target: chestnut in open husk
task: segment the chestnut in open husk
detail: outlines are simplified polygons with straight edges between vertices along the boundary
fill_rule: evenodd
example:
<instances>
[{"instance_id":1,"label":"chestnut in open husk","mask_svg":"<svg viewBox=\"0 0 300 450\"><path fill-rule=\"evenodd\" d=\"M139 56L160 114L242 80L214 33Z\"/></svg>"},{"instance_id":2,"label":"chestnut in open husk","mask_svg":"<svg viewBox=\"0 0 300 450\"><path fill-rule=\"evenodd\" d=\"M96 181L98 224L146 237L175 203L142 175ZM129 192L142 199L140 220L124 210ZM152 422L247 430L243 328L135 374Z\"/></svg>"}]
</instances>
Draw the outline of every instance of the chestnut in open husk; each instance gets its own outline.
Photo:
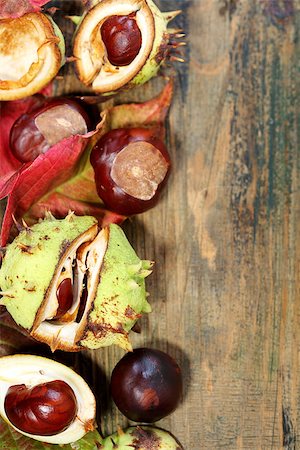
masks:
<instances>
[{"instance_id":1,"label":"chestnut in open husk","mask_svg":"<svg viewBox=\"0 0 300 450\"><path fill-rule=\"evenodd\" d=\"M40 441L55 444L67 444L82 438L87 432L94 429L94 423L96 407L95 399L90 389L84 380L71 369L55 361L42 357L30 355L12 355L0 358L0 415L14 428L21 433Z\"/></svg>"},{"instance_id":2,"label":"chestnut in open husk","mask_svg":"<svg viewBox=\"0 0 300 450\"><path fill-rule=\"evenodd\" d=\"M146 299L145 278L151 273L152 261L140 260L126 238L125 234L118 225L112 224L100 230L96 219L91 216L75 216L72 212L64 220L57 220L48 212L46 219L30 227L25 227L7 248L0 271L1 303L5 306L15 321L29 332L32 337L49 345L53 351L57 349L69 351L78 351L85 348L94 349L115 344L128 351L132 349L129 339L129 333L131 329L144 312L150 312L151 308Z\"/></svg>"},{"instance_id":3,"label":"chestnut in open husk","mask_svg":"<svg viewBox=\"0 0 300 450\"><path fill-rule=\"evenodd\" d=\"M25 163L33 160L41 154L46 153L49 148L65 138L69 137L76 134L86 134L90 127L90 119L85 109L79 101L68 98L53 98L51 99L45 99L41 100L39 106L24 114L19 117L11 128L10 137L10 147L15 157L20 161Z\"/></svg>"},{"instance_id":4,"label":"chestnut in open husk","mask_svg":"<svg viewBox=\"0 0 300 450\"><path fill-rule=\"evenodd\" d=\"M136 21L136 12L129 15L114 15L105 20L100 29L102 39L107 51L107 57L110 63L116 66L127 66L132 62L139 53L142 43L142 38L141 33Z\"/></svg>"},{"instance_id":5,"label":"chestnut in open husk","mask_svg":"<svg viewBox=\"0 0 300 450\"><path fill-rule=\"evenodd\" d=\"M182 381L181 370L176 361L169 355L159 350L148 348L140 348L128 353L117 363L112 373L111 380L111 391L113 399L119 409L125 416L134 421L139 422L155 422L166 416L175 410L182 396Z\"/></svg>"},{"instance_id":6,"label":"chestnut in open husk","mask_svg":"<svg viewBox=\"0 0 300 450\"><path fill-rule=\"evenodd\" d=\"M7 416L10 421L17 429L33 435L50 436L63 432L74 421L77 414L77 403L75 394L72 388L65 382L61 380L55 380L36 385L32 387L28 387L24 384L10 386L6 394L4 404L4 408Z\"/></svg>"},{"instance_id":7,"label":"chestnut in open husk","mask_svg":"<svg viewBox=\"0 0 300 450\"><path fill-rule=\"evenodd\" d=\"M167 180L171 165L169 154L163 142L155 135L151 129L143 128L121 128L112 130L101 137L91 152L91 163L94 169L96 186L98 194L108 208L120 214L129 215L141 213L153 207L158 202L160 193Z\"/></svg>"},{"instance_id":8,"label":"chestnut in open husk","mask_svg":"<svg viewBox=\"0 0 300 450\"><path fill-rule=\"evenodd\" d=\"M72 17L77 26L75 35L73 51L75 59L76 71L80 80L87 86L91 86L94 91L105 95L113 93L120 89L133 87L144 83L157 74L160 66L167 57L172 49L179 47L183 43L177 43L176 39L182 37L181 30L167 29L168 24L180 11L162 13L152 0L92 0L87 3L90 7L82 17ZM175 56L174 59L181 59Z\"/></svg>"},{"instance_id":9,"label":"chestnut in open husk","mask_svg":"<svg viewBox=\"0 0 300 450\"><path fill-rule=\"evenodd\" d=\"M65 61L65 45L63 36L60 30L50 16L38 12L36 13L29 13L17 18L8 18L0 21L0 100L14 100L23 98L34 94L42 89L54 78Z\"/></svg>"}]
</instances>

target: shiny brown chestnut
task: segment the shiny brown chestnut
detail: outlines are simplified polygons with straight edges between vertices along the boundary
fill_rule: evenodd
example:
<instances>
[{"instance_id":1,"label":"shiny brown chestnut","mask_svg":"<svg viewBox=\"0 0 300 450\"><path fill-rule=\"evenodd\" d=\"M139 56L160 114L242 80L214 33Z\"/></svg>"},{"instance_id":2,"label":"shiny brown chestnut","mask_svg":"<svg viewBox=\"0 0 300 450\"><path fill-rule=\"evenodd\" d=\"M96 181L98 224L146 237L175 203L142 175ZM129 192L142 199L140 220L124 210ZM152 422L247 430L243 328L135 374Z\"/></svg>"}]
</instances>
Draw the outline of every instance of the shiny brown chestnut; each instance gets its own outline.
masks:
<instances>
[{"instance_id":1,"label":"shiny brown chestnut","mask_svg":"<svg viewBox=\"0 0 300 450\"><path fill-rule=\"evenodd\" d=\"M144 422L151 423L159 420L174 411L178 405L182 395L182 379L181 370L176 361L169 355L159 350L147 348L139 348L130 353L126 354L118 363L113 370L111 378L111 391L113 399L120 411L129 419L138 422Z\"/></svg>"},{"instance_id":2,"label":"shiny brown chestnut","mask_svg":"<svg viewBox=\"0 0 300 450\"><path fill-rule=\"evenodd\" d=\"M56 295L58 303L58 308L55 316L54 319L58 319L62 317L71 307L73 303L73 291L72 280L69 278L65 278L59 285L57 289Z\"/></svg>"},{"instance_id":3,"label":"shiny brown chestnut","mask_svg":"<svg viewBox=\"0 0 300 450\"><path fill-rule=\"evenodd\" d=\"M20 116L13 125L10 134L10 147L12 152L17 159L24 163L32 161L41 154L46 153L49 148L65 138L78 134L86 134L90 127L90 120L86 111L79 101L67 98L53 98L51 99L43 99L39 106Z\"/></svg>"},{"instance_id":4,"label":"shiny brown chestnut","mask_svg":"<svg viewBox=\"0 0 300 450\"><path fill-rule=\"evenodd\" d=\"M23 384L12 386L8 389L5 399L4 404L5 411L8 418L13 425L20 430L29 434L43 436L51 436L59 433L63 431L75 420L77 412L77 402L74 391L68 384L60 380L50 381L30 388Z\"/></svg>"},{"instance_id":5,"label":"shiny brown chestnut","mask_svg":"<svg viewBox=\"0 0 300 450\"><path fill-rule=\"evenodd\" d=\"M101 27L101 36L107 52L107 57L110 63L116 66L125 66L130 64L135 59L139 52L142 44L142 35L136 21L136 13L131 13L133 14L123 16L121 15L114 15L105 20Z\"/></svg>"},{"instance_id":6,"label":"shiny brown chestnut","mask_svg":"<svg viewBox=\"0 0 300 450\"><path fill-rule=\"evenodd\" d=\"M167 180L171 165L169 154L163 142L155 135L151 129L143 128L123 128L110 131L100 138L91 153L91 163L94 169L96 186L98 194L108 208L120 214L129 215L141 213L155 206L159 199L159 195Z\"/></svg>"}]
</instances>

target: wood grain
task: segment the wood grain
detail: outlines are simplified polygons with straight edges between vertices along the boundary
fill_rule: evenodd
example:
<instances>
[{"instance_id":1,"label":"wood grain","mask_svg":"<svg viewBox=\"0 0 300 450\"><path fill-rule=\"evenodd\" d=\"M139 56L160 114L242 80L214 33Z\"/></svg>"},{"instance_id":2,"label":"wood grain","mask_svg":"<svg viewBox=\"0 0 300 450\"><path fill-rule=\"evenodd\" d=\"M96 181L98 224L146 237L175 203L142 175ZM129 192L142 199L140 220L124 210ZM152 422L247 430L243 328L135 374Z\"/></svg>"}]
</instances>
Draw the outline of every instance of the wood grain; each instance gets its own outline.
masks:
<instances>
[{"instance_id":1,"label":"wood grain","mask_svg":"<svg viewBox=\"0 0 300 450\"><path fill-rule=\"evenodd\" d=\"M168 142L173 162L173 171L166 194L156 208L127 222L123 227L141 257L156 260L156 267L148 282L153 313L142 319L142 334L133 336L134 346L152 346L168 352L176 358L182 367L185 387L184 399L178 410L159 424L175 434L187 450L218 449L271 450L300 448L300 341L299 324L300 314L299 291L299 85L299 60L300 0L160 0L163 10L182 9L184 13L176 19L176 26L184 28L187 34L186 63L174 68L177 73L176 92L167 127ZM74 364L91 383L99 401L99 421L102 432L106 434L128 423L111 402L108 385L111 371L124 352L115 347L73 356ZM146 87L117 97L116 102L148 99L160 90L162 79L149 82ZM64 78L57 82L57 93L76 92L82 88L68 65L63 71ZM73 12L75 2L64 1L59 21L71 36L72 26L65 21L63 14Z\"/></svg>"}]
</instances>

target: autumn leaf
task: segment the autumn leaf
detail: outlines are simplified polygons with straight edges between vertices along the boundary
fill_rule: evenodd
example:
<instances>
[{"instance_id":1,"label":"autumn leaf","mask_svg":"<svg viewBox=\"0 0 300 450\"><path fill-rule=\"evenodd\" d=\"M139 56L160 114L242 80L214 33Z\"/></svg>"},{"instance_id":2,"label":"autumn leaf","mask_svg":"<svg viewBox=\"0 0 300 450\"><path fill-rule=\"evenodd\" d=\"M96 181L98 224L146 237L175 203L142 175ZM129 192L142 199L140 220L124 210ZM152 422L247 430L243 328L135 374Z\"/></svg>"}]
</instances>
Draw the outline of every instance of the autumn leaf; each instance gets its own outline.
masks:
<instances>
[{"instance_id":1,"label":"autumn leaf","mask_svg":"<svg viewBox=\"0 0 300 450\"><path fill-rule=\"evenodd\" d=\"M15 18L20 17L26 13L37 12L41 10L42 6L49 2L49 0L0 0L0 19L7 18Z\"/></svg>"}]
</instances>

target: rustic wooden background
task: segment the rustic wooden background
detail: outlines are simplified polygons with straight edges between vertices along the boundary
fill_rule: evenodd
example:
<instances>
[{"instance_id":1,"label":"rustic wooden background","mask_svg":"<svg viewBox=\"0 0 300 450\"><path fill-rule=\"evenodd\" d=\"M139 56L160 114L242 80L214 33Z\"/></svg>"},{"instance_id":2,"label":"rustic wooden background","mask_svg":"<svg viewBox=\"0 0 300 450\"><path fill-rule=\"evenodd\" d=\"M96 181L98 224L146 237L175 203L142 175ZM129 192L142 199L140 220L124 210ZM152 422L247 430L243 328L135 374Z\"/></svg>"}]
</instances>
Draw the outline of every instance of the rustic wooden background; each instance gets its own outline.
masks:
<instances>
[{"instance_id":1,"label":"rustic wooden background","mask_svg":"<svg viewBox=\"0 0 300 450\"><path fill-rule=\"evenodd\" d=\"M299 147L297 125L299 131L299 66L300 0L160 0L159 4L163 10L182 9L182 14L174 23L187 33L186 63L174 66L177 76L175 96L167 126L168 143L173 162L173 172L161 203L153 210L131 220L124 225L127 234L141 257L156 260L155 273L147 280L154 312L142 320L142 334L132 336L134 346L149 346L167 351L177 359L183 370L185 390L183 401L178 410L158 424L176 434L186 450L218 449L273 450L282 449L295 450L300 448L300 342L299 321L300 317L299 280L299 188L297 181L299 166ZM108 389L111 370L124 353L118 348L111 348L73 356L73 363L92 384L99 402L99 422L104 435L128 423L112 403ZM118 96L114 102L142 101L158 93L163 82L161 78L148 83L147 87ZM73 26L64 19L65 14L74 14L80 2L64 0L51 3L63 9L55 17L71 38ZM70 64L61 71L64 77L56 82L57 93L79 91L83 87L76 81Z\"/></svg>"}]
</instances>

